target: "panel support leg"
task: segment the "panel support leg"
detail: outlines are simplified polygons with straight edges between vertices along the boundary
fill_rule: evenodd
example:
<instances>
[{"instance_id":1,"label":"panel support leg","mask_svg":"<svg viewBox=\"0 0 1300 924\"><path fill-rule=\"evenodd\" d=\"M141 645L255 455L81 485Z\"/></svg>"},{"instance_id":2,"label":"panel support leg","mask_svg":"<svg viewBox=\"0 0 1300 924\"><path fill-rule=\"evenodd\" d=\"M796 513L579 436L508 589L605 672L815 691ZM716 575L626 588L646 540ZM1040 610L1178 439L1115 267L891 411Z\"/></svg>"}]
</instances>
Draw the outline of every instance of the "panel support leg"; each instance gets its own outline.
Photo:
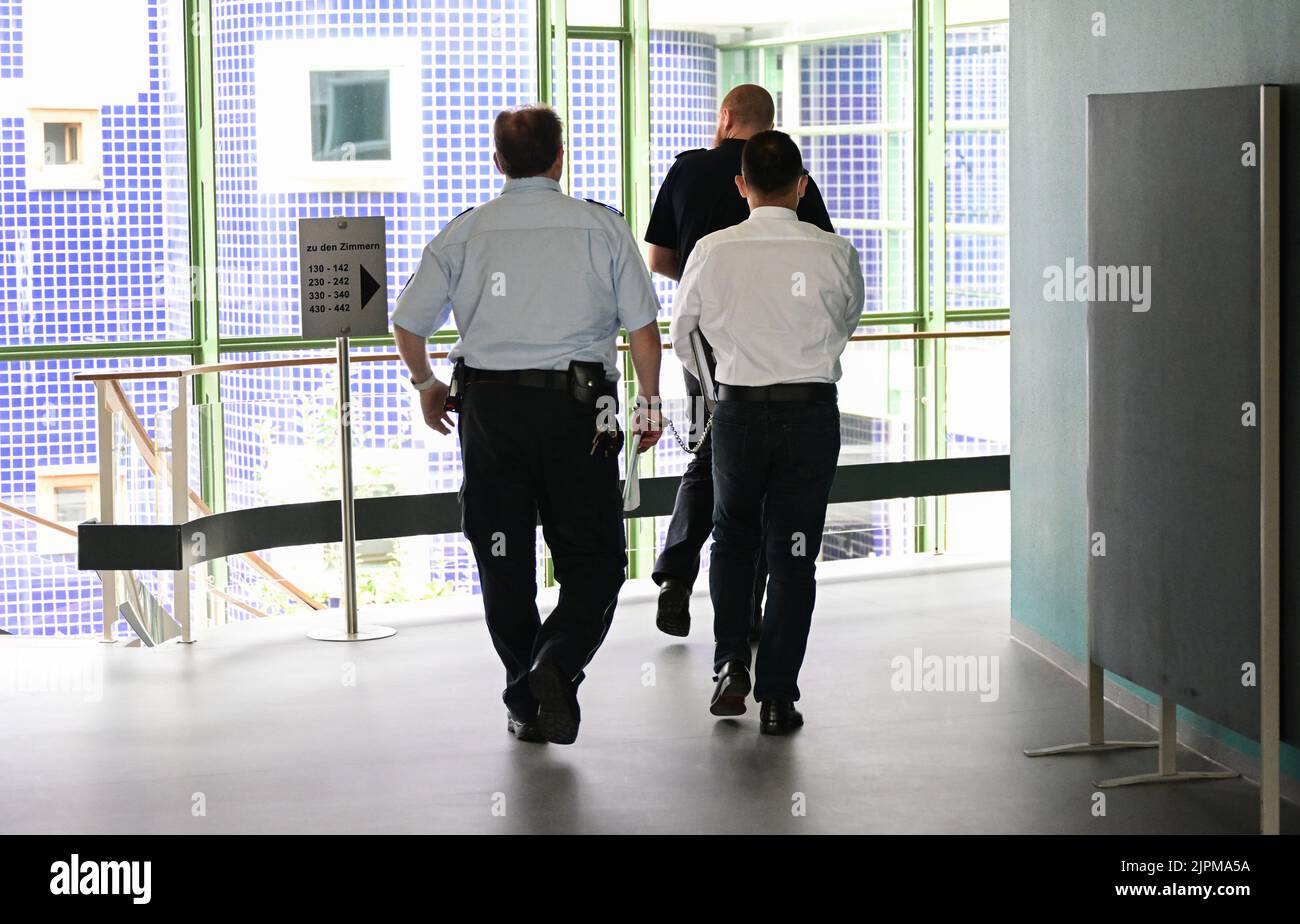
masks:
<instances>
[{"instance_id":1,"label":"panel support leg","mask_svg":"<svg viewBox=\"0 0 1300 924\"><path fill-rule=\"evenodd\" d=\"M1149 783L1161 783L1236 778L1240 775L1233 771L1180 771L1176 770L1177 732L1176 703L1162 696L1159 701L1160 709L1158 767L1158 772L1100 780L1093 784L1099 788L1110 788Z\"/></svg>"},{"instance_id":2,"label":"panel support leg","mask_svg":"<svg viewBox=\"0 0 1300 924\"><path fill-rule=\"evenodd\" d=\"M1078 754L1117 750L1157 747L1158 741L1105 740L1104 727L1104 672L1101 666L1089 659L1086 666L1088 709L1088 741L1034 749L1028 749L1023 752L1026 757L1038 757L1068 754Z\"/></svg>"}]
</instances>

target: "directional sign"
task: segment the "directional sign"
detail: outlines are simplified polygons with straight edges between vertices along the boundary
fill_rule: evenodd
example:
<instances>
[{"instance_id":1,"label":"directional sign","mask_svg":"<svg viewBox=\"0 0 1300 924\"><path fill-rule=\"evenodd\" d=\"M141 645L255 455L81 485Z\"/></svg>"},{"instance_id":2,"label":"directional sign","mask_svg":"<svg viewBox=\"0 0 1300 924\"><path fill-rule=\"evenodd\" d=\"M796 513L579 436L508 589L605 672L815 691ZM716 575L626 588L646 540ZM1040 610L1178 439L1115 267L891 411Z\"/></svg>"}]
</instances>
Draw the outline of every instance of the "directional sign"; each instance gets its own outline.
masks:
<instances>
[{"instance_id":1,"label":"directional sign","mask_svg":"<svg viewBox=\"0 0 1300 924\"><path fill-rule=\"evenodd\" d=\"M388 333L386 220L383 216L304 219L299 220L299 270L302 336L306 339L333 339L342 336L382 335Z\"/></svg>"}]
</instances>

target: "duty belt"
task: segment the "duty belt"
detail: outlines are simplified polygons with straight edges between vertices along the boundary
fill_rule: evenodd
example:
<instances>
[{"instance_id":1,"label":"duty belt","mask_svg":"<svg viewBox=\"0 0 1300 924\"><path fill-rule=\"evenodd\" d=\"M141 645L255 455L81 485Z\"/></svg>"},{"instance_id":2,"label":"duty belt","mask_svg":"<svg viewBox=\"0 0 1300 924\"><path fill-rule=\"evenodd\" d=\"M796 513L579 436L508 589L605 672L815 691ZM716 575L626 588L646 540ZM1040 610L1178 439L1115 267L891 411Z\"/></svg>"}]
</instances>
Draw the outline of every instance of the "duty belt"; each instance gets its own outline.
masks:
<instances>
[{"instance_id":1,"label":"duty belt","mask_svg":"<svg viewBox=\"0 0 1300 924\"><path fill-rule=\"evenodd\" d=\"M569 386L569 374L567 370L482 370L466 366L464 370L466 384L490 383L516 385L535 388L541 388L567 391Z\"/></svg>"},{"instance_id":2,"label":"duty belt","mask_svg":"<svg viewBox=\"0 0 1300 924\"><path fill-rule=\"evenodd\" d=\"M837 398L837 386L833 383L789 383L764 386L738 386L718 384L718 400L725 401L766 402L791 401L822 402L835 402Z\"/></svg>"}]
</instances>

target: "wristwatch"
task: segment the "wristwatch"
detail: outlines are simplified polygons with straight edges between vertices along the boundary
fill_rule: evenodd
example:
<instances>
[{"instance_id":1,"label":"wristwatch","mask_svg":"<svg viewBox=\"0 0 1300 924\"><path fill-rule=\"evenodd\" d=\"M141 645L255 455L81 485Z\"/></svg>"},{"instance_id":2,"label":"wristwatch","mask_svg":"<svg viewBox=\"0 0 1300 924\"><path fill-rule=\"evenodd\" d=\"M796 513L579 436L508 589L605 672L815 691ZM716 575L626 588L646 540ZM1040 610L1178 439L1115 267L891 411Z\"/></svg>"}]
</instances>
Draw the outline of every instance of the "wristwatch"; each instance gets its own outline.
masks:
<instances>
[{"instance_id":1,"label":"wristwatch","mask_svg":"<svg viewBox=\"0 0 1300 924\"><path fill-rule=\"evenodd\" d=\"M432 373L428 379L422 382L416 382L412 377L409 382L417 392L422 392L430 390L438 381L436 374Z\"/></svg>"}]
</instances>

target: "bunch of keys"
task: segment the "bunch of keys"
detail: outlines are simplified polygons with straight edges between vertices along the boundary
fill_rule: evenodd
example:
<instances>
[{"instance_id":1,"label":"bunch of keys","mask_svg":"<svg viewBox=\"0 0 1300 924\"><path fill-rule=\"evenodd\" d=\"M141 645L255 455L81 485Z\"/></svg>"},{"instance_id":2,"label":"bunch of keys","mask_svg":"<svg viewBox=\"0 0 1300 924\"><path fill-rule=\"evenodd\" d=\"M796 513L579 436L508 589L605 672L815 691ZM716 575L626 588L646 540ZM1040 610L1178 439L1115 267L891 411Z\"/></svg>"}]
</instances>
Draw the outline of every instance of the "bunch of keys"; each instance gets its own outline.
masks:
<instances>
[{"instance_id":1,"label":"bunch of keys","mask_svg":"<svg viewBox=\"0 0 1300 924\"><path fill-rule=\"evenodd\" d=\"M611 426L603 426L598 424L591 444L590 455L595 456L599 453L602 458L608 458L612 455L616 455L623 446L623 433L616 423Z\"/></svg>"}]
</instances>

